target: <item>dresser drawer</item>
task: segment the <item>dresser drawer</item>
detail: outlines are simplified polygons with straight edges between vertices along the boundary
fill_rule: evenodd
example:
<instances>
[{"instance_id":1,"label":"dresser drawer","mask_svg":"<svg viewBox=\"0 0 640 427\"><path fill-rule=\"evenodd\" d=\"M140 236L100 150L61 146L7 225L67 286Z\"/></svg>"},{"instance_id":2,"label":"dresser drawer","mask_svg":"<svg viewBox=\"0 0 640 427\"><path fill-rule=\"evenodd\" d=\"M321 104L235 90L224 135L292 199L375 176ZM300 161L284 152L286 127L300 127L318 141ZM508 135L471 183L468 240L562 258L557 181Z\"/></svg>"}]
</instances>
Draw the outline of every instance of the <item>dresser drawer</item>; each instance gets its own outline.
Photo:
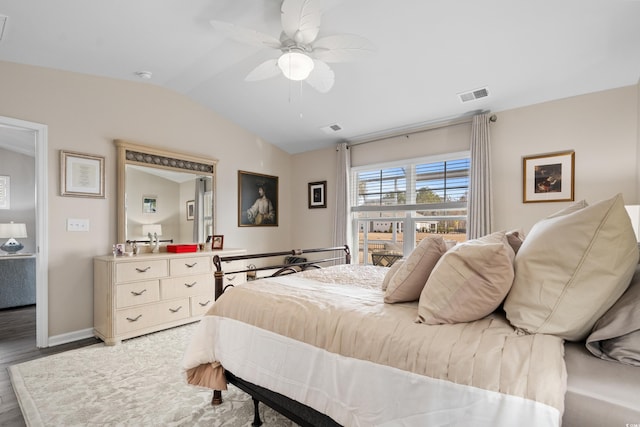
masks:
<instances>
[{"instance_id":1,"label":"dresser drawer","mask_svg":"<svg viewBox=\"0 0 640 427\"><path fill-rule=\"evenodd\" d=\"M174 259L170 259L170 268L171 276L176 276L196 274L207 273L213 273L213 268L212 257L207 256L203 257L194 257Z\"/></svg>"},{"instance_id":2,"label":"dresser drawer","mask_svg":"<svg viewBox=\"0 0 640 427\"><path fill-rule=\"evenodd\" d=\"M168 276L168 267L167 260L143 260L145 261L125 262L116 263L116 283L121 283L140 280L145 280L164 277Z\"/></svg>"},{"instance_id":3,"label":"dresser drawer","mask_svg":"<svg viewBox=\"0 0 640 427\"><path fill-rule=\"evenodd\" d=\"M164 279L160 280L160 286L162 299L166 299L192 296L206 294L213 296L214 294L214 278L212 273L204 274Z\"/></svg>"},{"instance_id":4,"label":"dresser drawer","mask_svg":"<svg viewBox=\"0 0 640 427\"><path fill-rule=\"evenodd\" d=\"M207 295L202 295L194 296L190 298L191 310L191 316L203 316L212 305L214 301L213 295L209 294L205 294Z\"/></svg>"},{"instance_id":5,"label":"dresser drawer","mask_svg":"<svg viewBox=\"0 0 640 427\"><path fill-rule=\"evenodd\" d=\"M223 262L221 266L224 273L225 271L223 286L231 285L235 285L246 282L246 273L225 273L235 271L247 269L246 261L231 261L227 262Z\"/></svg>"},{"instance_id":6,"label":"dresser drawer","mask_svg":"<svg viewBox=\"0 0 640 427\"><path fill-rule=\"evenodd\" d=\"M155 302L160 300L160 289L158 280L151 281L135 282L125 284L117 285L116 292L116 308L123 308L146 303Z\"/></svg>"},{"instance_id":7,"label":"dresser drawer","mask_svg":"<svg viewBox=\"0 0 640 427\"><path fill-rule=\"evenodd\" d=\"M159 324L172 322L190 317L190 302L188 298L135 307L116 311L116 334L123 334L140 329L151 327Z\"/></svg>"}]
</instances>

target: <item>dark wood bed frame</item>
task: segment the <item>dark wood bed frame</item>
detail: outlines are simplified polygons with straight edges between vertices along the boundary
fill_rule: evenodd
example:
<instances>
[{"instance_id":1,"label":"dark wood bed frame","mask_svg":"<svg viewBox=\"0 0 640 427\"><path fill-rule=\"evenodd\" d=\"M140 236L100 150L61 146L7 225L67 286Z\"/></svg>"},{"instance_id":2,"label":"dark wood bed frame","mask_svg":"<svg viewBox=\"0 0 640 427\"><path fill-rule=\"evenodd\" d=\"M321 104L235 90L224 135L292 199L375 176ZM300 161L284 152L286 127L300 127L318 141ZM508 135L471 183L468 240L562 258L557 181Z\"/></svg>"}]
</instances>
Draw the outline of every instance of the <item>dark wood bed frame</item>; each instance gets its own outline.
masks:
<instances>
[{"instance_id":1,"label":"dark wood bed frame","mask_svg":"<svg viewBox=\"0 0 640 427\"><path fill-rule=\"evenodd\" d=\"M335 263L351 264L351 255L348 245L335 247L312 249L296 249L288 251L264 253L248 255L221 257L215 254L213 261L216 268L215 275L215 300L219 298L230 285L224 286L224 274L246 273L277 269L270 277L291 274L313 268L322 268L322 264ZM309 427L329 427L340 426L333 419L299 402L239 378L229 371L225 371L226 380L251 396L254 403L254 419L251 426L258 426L262 425L259 413L259 403L262 402L289 419L302 426ZM287 256L301 258L301 254L331 253L335 255L324 258L288 263L278 263L271 265L259 267L249 267L245 269L223 272L222 267L223 263L232 261L264 259ZM214 390L211 405L218 405L222 403L222 394L220 390ZM335 256L336 251L341 254Z\"/></svg>"}]
</instances>

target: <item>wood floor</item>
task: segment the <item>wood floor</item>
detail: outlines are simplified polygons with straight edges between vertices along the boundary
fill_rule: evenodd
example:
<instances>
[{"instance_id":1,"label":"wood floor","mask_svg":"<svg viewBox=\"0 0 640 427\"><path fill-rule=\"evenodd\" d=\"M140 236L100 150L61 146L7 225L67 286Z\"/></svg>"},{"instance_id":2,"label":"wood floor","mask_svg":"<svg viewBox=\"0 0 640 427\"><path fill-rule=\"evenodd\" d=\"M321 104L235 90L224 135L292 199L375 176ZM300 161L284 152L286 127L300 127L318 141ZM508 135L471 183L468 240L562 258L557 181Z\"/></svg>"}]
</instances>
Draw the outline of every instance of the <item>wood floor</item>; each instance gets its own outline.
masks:
<instances>
[{"instance_id":1,"label":"wood floor","mask_svg":"<svg viewBox=\"0 0 640 427\"><path fill-rule=\"evenodd\" d=\"M0 426L7 427L19 427L26 425L10 381L7 368L12 365L69 350L94 344L101 341L92 338L58 346L40 349L36 347L36 314L35 305L18 308L0 310Z\"/></svg>"}]
</instances>

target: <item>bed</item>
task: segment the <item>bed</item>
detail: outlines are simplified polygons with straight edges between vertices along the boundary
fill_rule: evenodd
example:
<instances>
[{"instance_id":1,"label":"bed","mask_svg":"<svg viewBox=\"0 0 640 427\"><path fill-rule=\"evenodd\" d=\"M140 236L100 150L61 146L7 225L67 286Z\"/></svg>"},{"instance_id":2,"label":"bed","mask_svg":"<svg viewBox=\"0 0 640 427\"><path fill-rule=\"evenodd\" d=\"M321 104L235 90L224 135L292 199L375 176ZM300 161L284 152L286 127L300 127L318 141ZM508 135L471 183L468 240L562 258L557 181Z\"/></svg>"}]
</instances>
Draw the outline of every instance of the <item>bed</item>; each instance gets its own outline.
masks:
<instances>
[{"instance_id":1,"label":"bed","mask_svg":"<svg viewBox=\"0 0 640 427\"><path fill-rule=\"evenodd\" d=\"M591 205L579 202L539 222L524 239L522 233L499 232L449 248L438 236L423 240L407 258L393 264L392 268L344 264L317 269L303 262L296 273L265 278L226 289L202 320L185 353L183 364L189 383L221 391L229 381L251 394L257 402L264 402L301 425L394 426L455 425L512 426L602 425L603 412L608 420L630 424L640 422L637 398L640 378L633 349L605 350L618 332L611 333L611 323L600 328L620 300L635 299L637 276L638 248L619 197ZM610 370L625 372L607 386L623 390L612 400L593 391L595 385L584 382L591 365L584 365L584 356L614 367ZM610 335L592 348L579 352L594 334L597 339L603 328ZM588 408L597 408L601 417L587 419ZM562 244L554 253L553 244L570 241L572 254ZM623 354L623 361L602 359L618 354ZM634 334L636 330L619 332L619 336ZM609 379L597 377L601 388Z\"/></svg>"}]
</instances>

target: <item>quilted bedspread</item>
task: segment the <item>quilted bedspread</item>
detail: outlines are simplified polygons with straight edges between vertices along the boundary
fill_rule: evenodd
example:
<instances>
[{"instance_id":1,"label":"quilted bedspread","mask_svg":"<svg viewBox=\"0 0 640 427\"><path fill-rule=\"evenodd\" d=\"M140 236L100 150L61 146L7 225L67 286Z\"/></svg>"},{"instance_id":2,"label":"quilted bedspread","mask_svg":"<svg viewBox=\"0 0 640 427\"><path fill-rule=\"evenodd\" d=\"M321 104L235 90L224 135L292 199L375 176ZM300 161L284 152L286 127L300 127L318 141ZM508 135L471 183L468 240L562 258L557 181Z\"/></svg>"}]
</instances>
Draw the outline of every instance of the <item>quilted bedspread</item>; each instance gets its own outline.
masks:
<instances>
[{"instance_id":1,"label":"quilted bedspread","mask_svg":"<svg viewBox=\"0 0 640 427\"><path fill-rule=\"evenodd\" d=\"M559 425L562 417L566 378L563 341L557 337L539 334L530 335L518 334L501 314L493 314L475 322L441 325L416 324L417 303L385 304L380 286L384 271L378 267L338 266L320 270L250 282L227 290L205 316L185 355L184 368L191 374L198 370L215 370L219 363L239 377L287 395L329 415L345 425L488 425ZM216 377L210 374L188 380L194 384L218 389L221 384L207 384L206 378Z\"/></svg>"}]
</instances>

